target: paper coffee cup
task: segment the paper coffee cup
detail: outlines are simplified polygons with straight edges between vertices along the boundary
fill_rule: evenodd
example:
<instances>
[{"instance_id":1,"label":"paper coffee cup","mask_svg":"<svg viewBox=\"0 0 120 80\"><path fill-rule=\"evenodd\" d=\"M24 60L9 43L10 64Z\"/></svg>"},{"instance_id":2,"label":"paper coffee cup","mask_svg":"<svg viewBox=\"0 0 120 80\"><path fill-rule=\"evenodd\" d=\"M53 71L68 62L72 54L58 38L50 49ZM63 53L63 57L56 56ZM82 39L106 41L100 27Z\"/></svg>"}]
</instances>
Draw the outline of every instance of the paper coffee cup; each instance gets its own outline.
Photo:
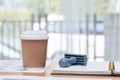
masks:
<instances>
[{"instance_id":1,"label":"paper coffee cup","mask_svg":"<svg viewBox=\"0 0 120 80\"><path fill-rule=\"evenodd\" d=\"M45 67L46 61L47 49L47 45L48 39L47 32L43 31L26 31L22 33L21 36L22 53L23 67L26 68L38 68Z\"/></svg>"}]
</instances>

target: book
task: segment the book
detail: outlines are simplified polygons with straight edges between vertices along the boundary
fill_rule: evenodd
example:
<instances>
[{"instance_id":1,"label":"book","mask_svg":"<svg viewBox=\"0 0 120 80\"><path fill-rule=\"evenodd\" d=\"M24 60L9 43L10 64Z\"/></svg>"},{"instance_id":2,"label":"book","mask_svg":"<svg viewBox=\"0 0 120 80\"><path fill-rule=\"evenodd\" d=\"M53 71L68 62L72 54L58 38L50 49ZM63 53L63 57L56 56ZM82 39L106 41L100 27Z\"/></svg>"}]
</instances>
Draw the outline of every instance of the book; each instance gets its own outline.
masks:
<instances>
[{"instance_id":1,"label":"book","mask_svg":"<svg viewBox=\"0 0 120 80\"><path fill-rule=\"evenodd\" d=\"M112 76L110 75L115 76L120 76L120 62L114 62L115 66L115 70L113 70L113 73L110 69L109 71L109 62L89 62L88 61L87 66L74 65L66 68L62 68L60 67L54 68L51 74L54 75L58 75L56 74L61 75L87 75L100 76L98 75L105 76Z\"/></svg>"}]
</instances>

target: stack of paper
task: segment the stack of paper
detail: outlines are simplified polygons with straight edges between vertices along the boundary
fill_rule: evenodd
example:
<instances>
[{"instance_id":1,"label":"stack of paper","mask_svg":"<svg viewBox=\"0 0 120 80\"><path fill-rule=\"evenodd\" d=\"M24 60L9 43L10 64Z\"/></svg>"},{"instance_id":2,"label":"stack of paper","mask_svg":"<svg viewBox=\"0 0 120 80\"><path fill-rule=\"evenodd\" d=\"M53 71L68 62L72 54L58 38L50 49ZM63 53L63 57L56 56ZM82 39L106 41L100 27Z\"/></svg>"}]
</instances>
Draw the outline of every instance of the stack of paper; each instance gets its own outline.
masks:
<instances>
[{"instance_id":1,"label":"stack of paper","mask_svg":"<svg viewBox=\"0 0 120 80\"><path fill-rule=\"evenodd\" d=\"M0 76L0 80L77 80L75 79L80 80L113 80L111 79L98 79L90 78L92 79L82 78L66 78L52 77L44 77L30 76Z\"/></svg>"},{"instance_id":2,"label":"stack of paper","mask_svg":"<svg viewBox=\"0 0 120 80\"><path fill-rule=\"evenodd\" d=\"M46 68L47 68L50 63L50 61L47 61L46 63L46 67L44 68L23 68L22 64L22 60L0 60L0 72L33 72L31 73L35 72L39 73L44 72Z\"/></svg>"},{"instance_id":3,"label":"stack of paper","mask_svg":"<svg viewBox=\"0 0 120 80\"><path fill-rule=\"evenodd\" d=\"M109 69L109 62L88 62L87 66L81 66L79 65L71 66L67 68L63 68L59 67L54 69L53 70L52 74L75 74L79 75L77 74L82 75L111 75L111 71ZM116 74L120 74L120 62L115 62L115 69L114 73Z\"/></svg>"}]
</instances>

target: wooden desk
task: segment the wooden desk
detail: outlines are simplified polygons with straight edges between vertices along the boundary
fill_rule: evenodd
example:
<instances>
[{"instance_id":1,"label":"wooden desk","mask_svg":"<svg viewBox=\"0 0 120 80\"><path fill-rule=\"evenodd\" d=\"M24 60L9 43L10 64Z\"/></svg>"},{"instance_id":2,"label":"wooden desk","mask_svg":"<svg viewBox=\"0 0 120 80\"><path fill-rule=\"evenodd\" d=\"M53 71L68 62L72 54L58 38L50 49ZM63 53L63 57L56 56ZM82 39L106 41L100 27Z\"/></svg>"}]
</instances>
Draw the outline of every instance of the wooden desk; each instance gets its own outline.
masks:
<instances>
[{"instance_id":1,"label":"wooden desk","mask_svg":"<svg viewBox=\"0 0 120 80\"><path fill-rule=\"evenodd\" d=\"M19 72L0 72L0 75L18 75L31 76L41 76L54 77L62 77L75 78L87 78L89 80L90 78L94 79L93 78L97 79L95 78L99 79L97 78L102 79L109 79L116 80L120 80L120 77L108 76L87 76L73 75L51 75L51 73L53 69L54 68L58 66L57 61L55 60L53 60L51 64L47 67L46 71L42 73L33 73Z\"/></svg>"}]
</instances>

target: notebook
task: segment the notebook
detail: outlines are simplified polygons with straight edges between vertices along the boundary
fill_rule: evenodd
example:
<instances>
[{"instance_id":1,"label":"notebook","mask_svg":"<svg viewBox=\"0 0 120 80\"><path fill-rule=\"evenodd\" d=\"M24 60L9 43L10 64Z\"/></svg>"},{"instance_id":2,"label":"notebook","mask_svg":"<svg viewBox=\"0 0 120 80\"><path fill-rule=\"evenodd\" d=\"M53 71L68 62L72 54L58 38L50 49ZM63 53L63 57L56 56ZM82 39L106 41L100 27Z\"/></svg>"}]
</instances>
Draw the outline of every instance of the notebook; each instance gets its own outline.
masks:
<instances>
[{"instance_id":1,"label":"notebook","mask_svg":"<svg viewBox=\"0 0 120 80\"><path fill-rule=\"evenodd\" d=\"M67 75L65 74L70 75L95 75L95 76L99 75L103 76L101 75L106 76L104 75L109 76L113 75L120 76L120 62L114 62L115 66L114 74L111 74L111 71L109 69L109 62L89 62L88 61L87 66L74 65L66 68L62 68L60 67L54 68L51 74L54 75L58 75L56 74L61 75Z\"/></svg>"},{"instance_id":2,"label":"notebook","mask_svg":"<svg viewBox=\"0 0 120 80\"><path fill-rule=\"evenodd\" d=\"M44 72L49 65L50 65L51 61L46 61L46 66L43 68L23 68L22 64L23 66L22 61L23 60L0 60L0 72L25 72L29 73L27 72L34 73L40 73Z\"/></svg>"}]
</instances>

